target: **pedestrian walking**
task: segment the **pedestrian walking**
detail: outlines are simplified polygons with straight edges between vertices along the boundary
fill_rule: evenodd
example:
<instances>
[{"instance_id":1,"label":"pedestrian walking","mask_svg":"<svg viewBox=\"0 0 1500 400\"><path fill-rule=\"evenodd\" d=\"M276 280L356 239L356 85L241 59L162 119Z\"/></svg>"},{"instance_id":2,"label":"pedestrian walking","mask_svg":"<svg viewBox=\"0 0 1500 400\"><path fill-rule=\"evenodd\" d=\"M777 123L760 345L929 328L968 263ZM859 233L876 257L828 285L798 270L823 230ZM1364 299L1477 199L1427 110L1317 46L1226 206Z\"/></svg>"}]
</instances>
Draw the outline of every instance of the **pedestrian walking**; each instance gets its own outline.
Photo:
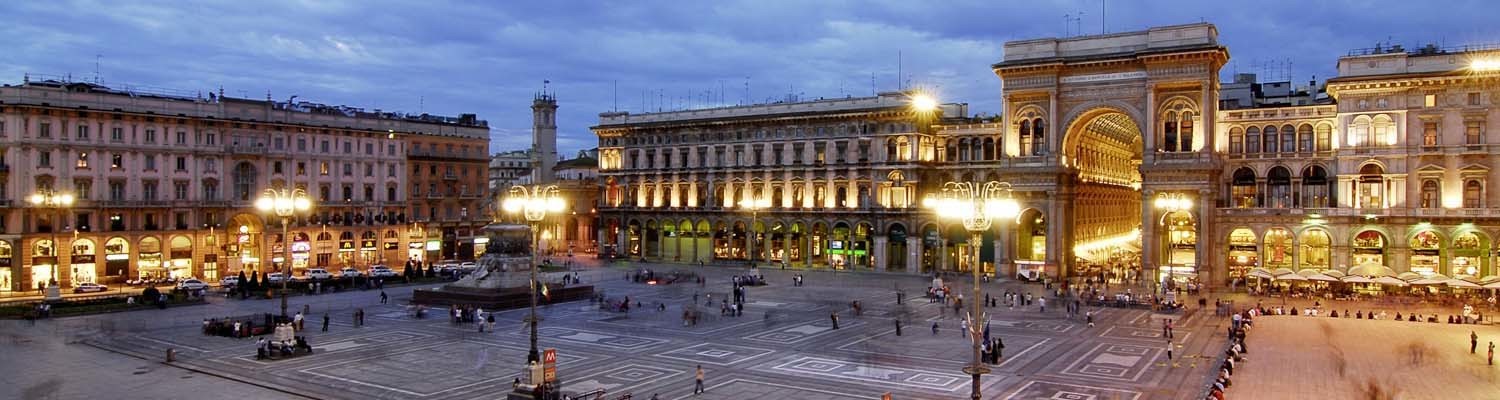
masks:
<instances>
[{"instance_id":1,"label":"pedestrian walking","mask_svg":"<svg viewBox=\"0 0 1500 400\"><path fill-rule=\"evenodd\" d=\"M700 365L698 365L696 370L695 377L695 385L693 394L699 394L705 392L704 385L704 371Z\"/></svg>"},{"instance_id":2,"label":"pedestrian walking","mask_svg":"<svg viewBox=\"0 0 1500 400\"><path fill-rule=\"evenodd\" d=\"M293 321L297 331L302 331L304 326L303 323L303 312L299 312L294 315L294 319Z\"/></svg>"},{"instance_id":3,"label":"pedestrian walking","mask_svg":"<svg viewBox=\"0 0 1500 400\"><path fill-rule=\"evenodd\" d=\"M1171 319L1165 319L1163 322L1163 337L1170 339L1174 338L1173 337L1172 332L1172 326Z\"/></svg>"},{"instance_id":4,"label":"pedestrian walking","mask_svg":"<svg viewBox=\"0 0 1500 400\"><path fill-rule=\"evenodd\" d=\"M1477 335L1478 334L1473 331L1471 331L1471 354L1475 354L1477 349L1477 339L1478 339Z\"/></svg>"},{"instance_id":5,"label":"pedestrian walking","mask_svg":"<svg viewBox=\"0 0 1500 400\"><path fill-rule=\"evenodd\" d=\"M993 347L995 354L996 359L995 364L1000 364L1001 360L1003 360L1003 349L1006 347L1003 343L1003 339L997 336L995 339L995 344Z\"/></svg>"},{"instance_id":6,"label":"pedestrian walking","mask_svg":"<svg viewBox=\"0 0 1500 400\"><path fill-rule=\"evenodd\" d=\"M323 332L327 332L330 320L330 317L328 313L325 313L323 317L321 331Z\"/></svg>"},{"instance_id":7,"label":"pedestrian walking","mask_svg":"<svg viewBox=\"0 0 1500 400\"><path fill-rule=\"evenodd\" d=\"M939 326L937 322L933 322L932 326L931 327L932 333L935 337L939 332Z\"/></svg>"},{"instance_id":8,"label":"pedestrian walking","mask_svg":"<svg viewBox=\"0 0 1500 400\"><path fill-rule=\"evenodd\" d=\"M838 317L836 312L831 312L830 315L832 325L832 329L837 330L839 329Z\"/></svg>"},{"instance_id":9,"label":"pedestrian walking","mask_svg":"<svg viewBox=\"0 0 1500 400\"><path fill-rule=\"evenodd\" d=\"M1171 341L1167 339L1165 350L1166 348L1167 359L1170 360L1173 358L1173 346Z\"/></svg>"},{"instance_id":10,"label":"pedestrian walking","mask_svg":"<svg viewBox=\"0 0 1500 400\"><path fill-rule=\"evenodd\" d=\"M1045 312L1046 301L1045 298L1039 298L1038 301L1039 308L1040 312Z\"/></svg>"},{"instance_id":11,"label":"pedestrian walking","mask_svg":"<svg viewBox=\"0 0 1500 400\"><path fill-rule=\"evenodd\" d=\"M965 338L967 338L967 334L969 329L969 323L967 319L963 319L961 322L961 336Z\"/></svg>"},{"instance_id":12,"label":"pedestrian walking","mask_svg":"<svg viewBox=\"0 0 1500 400\"><path fill-rule=\"evenodd\" d=\"M387 304L388 300L388 295L382 290L381 289L380 296L380 304Z\"/></svg>"},{"instance_id":13,"label":"pedestrian walking","mask_svg":"<svg viewBox=\"0 0 1500 400\"><path fill-rule=\"evenodd\" d=\"M1093 311L1091 311L1086 313L1086 318L1087 326L1091 328L1095 326L1094 320Z\"/></svg>"},{"instance_id":14,"label":"pedestrian walking","mask_svg":"<svg viewBox=\"0 0 1500 400\"><path fill-rule=\"evenodd\" d=\"M1488 349L1487 362L1488 365L1493 365L1493 359L1495 346L1493 342L1494 341L1490 341L1488 345Z\"/></svg>"},{"instance_id":15,"label":"pedestrian walking","mask_svg":"<svg viewBox=\"0 0 1500 400\"><path fill-rule=\"evenodd\" d=\"M895 332L896 336L901 336L902 334L902 327L901 322L898 318L894 320L895 328Z\"/></svg>"}]
</instances>

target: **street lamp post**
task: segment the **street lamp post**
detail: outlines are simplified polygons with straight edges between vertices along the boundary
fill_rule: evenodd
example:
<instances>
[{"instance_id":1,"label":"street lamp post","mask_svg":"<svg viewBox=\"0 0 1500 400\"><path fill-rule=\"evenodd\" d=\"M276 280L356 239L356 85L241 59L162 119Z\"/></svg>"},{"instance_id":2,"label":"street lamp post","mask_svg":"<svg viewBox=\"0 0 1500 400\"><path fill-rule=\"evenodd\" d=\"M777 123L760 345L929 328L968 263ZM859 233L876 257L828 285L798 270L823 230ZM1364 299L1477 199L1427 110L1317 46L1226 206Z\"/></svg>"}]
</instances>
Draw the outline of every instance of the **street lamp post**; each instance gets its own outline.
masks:
<instances>
[{"instance_id":1,"label":"street lamp post","mask_svg":"<svg viewBox=\"0 0 1500 400\"><path fill-rule=\"evenodd\" d=\"M991 227L993 221L1013 219L1019 210L1019 205L1011 196L1011 189L1008 183L991 181L987 182L946 182L937 196L924 199L925 206L933 210L940 219L959 220L970 234L968 242L973 254L971 269L973 277L972 307L969 332L972 340L973 362L963 370L972 376L971 398L977 400L981 398L981 375L991 372L981 359L982 326L980 321L984 319L980 301L981 292L980 283L981 277L979 252L983 233Z\"/></svg>"},{"instance_id":2,"label":"street lamp post","mask_svg":"<svg viewBox=\"0 0 1500 400\"><path fill-rule=\"evenodd\" d=\"M538 346L538 324L541 319L536 315L537 299L537 273L540 236L539 229L548 214L559 213L565 210L566 206L556 185L536 186L528 187L517 185L510 188L502 206L505 213L522 216L529 224L532 237L530 276L530 313L526 320L530 326L530 347L527 360L529 364L541 361Z\"/></svg>"},{"instance_id":3,"label":"street lamp post","mask_svg":"<svg viewBox=\"0 0 1500 400\"><path fill-rule=\"evenodd\" d=\"M287 286L290 279L290 264L292 260L289 236L289 221L292 216L306 212L312 208L312 202L306 192L301 189L273 189L268 189L256 200L255 205L258 210L278 216L281 220L283 228L282 240L286 249L286 256L279 271L282 272L281 309L281 316L286 318L288 305L287 294Z\"/></svg>"},{"instance_id":4,"label":"street lamp post","mask_svg":"<svg viewBox=\"0 0 1500 400\"><path fill-rule=\"evenodd\" d=\"M758 212L762 209L769 208L771 202L767 199L760 198L757 196L752 196L752 198L741 201L740 205L750 210L752 214L752 222L749 228L750 233L747 242L748 251L747 256L751 268L756 268L756 261L755 242L757 238L756 226L758 223Z\"/></svg>"},{"instance_id":5,"label":"street lamp post","mask_svg":"<svg viewBox=\"0 0 1500 400\"><path fill-rule=\"evenodd\" d=\"M219 250L223 244L218 240L214 230L222 226L218 223L214 222L211 223L204 223L203 226L209 230L209 237L213 244L213 246L210 250L215 256L215 266L216 278L223 279L223 278L219 276L219 271L223 271L218 267L225 262L219 258Z\"/></svg>"},{"instance_id":6,"label":"street lamp post","mask_svg":"<svg viewBox=\"0 0 1500 400\"><path fill-rule=\"evenodd\" d=\"M47 286L51 288L57 286L59 278L58 273L60 261L59 246L56 237L56 231L61 226L60 222L62 210L70 208L76 198L71 194L58 192L49 188L43 188L30 196L29 200L34 208L42 208L51 210L53 215L52 222L49 230L52 247L52 255L54 259L51 272L51 278Z\"/></svg>"}]
</instances>

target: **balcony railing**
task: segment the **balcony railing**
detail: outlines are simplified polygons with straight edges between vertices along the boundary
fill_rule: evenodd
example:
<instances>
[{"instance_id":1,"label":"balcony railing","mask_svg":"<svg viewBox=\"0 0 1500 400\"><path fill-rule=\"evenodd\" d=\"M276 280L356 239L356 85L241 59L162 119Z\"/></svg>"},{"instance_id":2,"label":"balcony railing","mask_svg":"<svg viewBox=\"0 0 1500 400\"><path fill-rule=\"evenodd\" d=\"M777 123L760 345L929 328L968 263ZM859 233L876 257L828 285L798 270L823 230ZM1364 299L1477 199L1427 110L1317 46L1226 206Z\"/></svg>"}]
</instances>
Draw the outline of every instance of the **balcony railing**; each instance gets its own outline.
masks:
<instances>
[{"instance_id":1,"label":"balcony railing","mask_svg":"<svg viewBox=\"0 0 1500 400\"><path fill-rule=\"evenodd\" d=\"M439 158L477 160L488 160L488 156L484 154L467 154L451 151L439 151L414 147L408 150L408 156L413 157Z\"/></svg>"},{"instance_id":2,"label":"balcony railing","mask_svg":"<svg viewBox=\"0 0 1500 400\"><path fill-rule=\"evenodd\" d=\"M266 146L262 145L239 144L239 145L232 144L224 146L227 153L239 155L264 155L267 151Z\"/></svg>"}]
</instances>

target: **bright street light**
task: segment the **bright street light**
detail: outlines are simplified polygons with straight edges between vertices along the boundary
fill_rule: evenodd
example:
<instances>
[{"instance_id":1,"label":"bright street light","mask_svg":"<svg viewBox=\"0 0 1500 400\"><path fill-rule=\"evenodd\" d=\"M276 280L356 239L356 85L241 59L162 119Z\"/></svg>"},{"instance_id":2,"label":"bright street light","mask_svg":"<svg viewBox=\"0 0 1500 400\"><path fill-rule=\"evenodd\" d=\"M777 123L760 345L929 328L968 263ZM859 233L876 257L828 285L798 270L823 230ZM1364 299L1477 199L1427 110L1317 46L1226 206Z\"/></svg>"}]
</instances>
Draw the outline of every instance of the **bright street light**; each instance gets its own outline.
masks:
<instances>
[{"instance_id":1,"label":"bright street light","mask_svg":"<svg viewBox=\"0 0 1500 400\"><path fill-rule=\"evenodd\" d=\"M538 324L540 320L536 313L537 299L537 285L543 284L537 281L536 271L538 263L539 245L541 224L548 215L563 212L567 206L557 186L553 185L527 187L518 185L511 187L501 205L505 214L520 215L529 223L532 239L530 275L530 314L527 319L530 326L530 347L527 360L529 364L541 362L538 346Z\"/></svg>"},{"instance_id":2,"label":"bright street light","mask_svg":"<svg viewBox=\"0 0 1500 400\"><path fill-rule=\"evenodd\" d=\"M921 112L930 112L936 110L938 107L938 103L936 99L926 94L917 94L911 97L911 107L915 110Z\"/></svg>"},{"instance_id":3,"label":"bright street light","mask_svg":"<svg viewBox=\"0 0 1500 400\"><path fill-rule=\"evenodd\" d=\"M976 400L981 398L980 388L982 375L991 371L981 362L982 322L985 318L979 302L981 277L979 253L983 233L989 229L994 221L1013 221L1020 210L1019 203L1013 198L1010 183L991 181L986 182L946 182L937 195L924 198L923 205L935 212L940 219L959 220L970 235L968 242L974 258L970 268L973 274L973 297L969 335L972 340L973 362L963 370L972 376L971 398Z\"/></svg>"}]
</instances>

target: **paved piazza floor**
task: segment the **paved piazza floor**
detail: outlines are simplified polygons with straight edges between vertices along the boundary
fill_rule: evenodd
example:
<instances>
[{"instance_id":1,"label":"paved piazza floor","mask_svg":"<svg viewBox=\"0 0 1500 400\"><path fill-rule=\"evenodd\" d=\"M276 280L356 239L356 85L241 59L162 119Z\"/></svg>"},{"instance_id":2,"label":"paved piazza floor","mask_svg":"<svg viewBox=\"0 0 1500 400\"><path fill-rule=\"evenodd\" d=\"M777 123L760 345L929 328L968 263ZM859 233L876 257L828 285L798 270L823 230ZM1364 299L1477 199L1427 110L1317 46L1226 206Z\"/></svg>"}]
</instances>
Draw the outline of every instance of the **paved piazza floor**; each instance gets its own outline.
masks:
<instances>
[{"instance_id":1,"label":"paved piazza floor","mask_svg":"<svg viewBox=\"0 0 1500 400\"><path fill-rule=\"evenodd\" d=\"M712 294L715 304L729 292L729 274L743 269L707 267L708 286L689 284L651 286L627 282L625 268L593 268L583 276L612 299L627 295L646 306L627 314L600 311L585 302L551 305L542 310L541 346L558 349L559 375L568 391L607 389L611 399L628 392L637 398L770 399L873 399L888 391L897 399L944 399L968 397L970 378L960 371L972 354L954 316L918 296L930 281L903 275L808 272L805 287L790 286L791 272L764 270L772 285L750 288L744 317L719 317L715 305L697 326L684 327L679 316L696 295ZM255 361L252 341L199 335L201 319L276 310L279 302L214 299L210 305L41 321L34 328L18 321L0 321L0 338L10 339L15 349L0 361L0 398L90 398L118 396L123 389L142 397L245 398L366 398L467 399L494 398L509 388L527 348L523 309L499 313L497 332L479 333L472 325L454 326L439 312L423 320L412 319L402 310L412 288L388 288L392 304L378 305L378 292L367 291L292 298L292 308L312 307L308 336L317 350L313 356L280 361ZM1221 348L1223 321L1193 312L1175 331L1178 360L1167 362L1159 324L1144 310L1100 309L1096 328L1067 318L1061 307L1011 309L993 308L992 334L1004 338L1006 359L982 383L987 399L1191 399L1200 393L1212 368L1209 348ZM693 367L701 364L707 373L707 394L691 396ZM1041 286L986 282L985 289L996 296L1008 288L1039 292ZM358 307L367 311L366 327L353 328L350 314ZM178 361L168 366L159 362L166 348L178 349ZM325 311L334 318L329 333L316 331ZM847 306L852 299L865 303L863 316L853 316ZM908 293L907 305L896 305L894 292L899 287ZM840 314L840 330L831 329L830 311ZM896 319L903 321L903 336L895 336ZM654 309L658 301L669 306L664 313Z\"/></svg>"}]
</instances>

